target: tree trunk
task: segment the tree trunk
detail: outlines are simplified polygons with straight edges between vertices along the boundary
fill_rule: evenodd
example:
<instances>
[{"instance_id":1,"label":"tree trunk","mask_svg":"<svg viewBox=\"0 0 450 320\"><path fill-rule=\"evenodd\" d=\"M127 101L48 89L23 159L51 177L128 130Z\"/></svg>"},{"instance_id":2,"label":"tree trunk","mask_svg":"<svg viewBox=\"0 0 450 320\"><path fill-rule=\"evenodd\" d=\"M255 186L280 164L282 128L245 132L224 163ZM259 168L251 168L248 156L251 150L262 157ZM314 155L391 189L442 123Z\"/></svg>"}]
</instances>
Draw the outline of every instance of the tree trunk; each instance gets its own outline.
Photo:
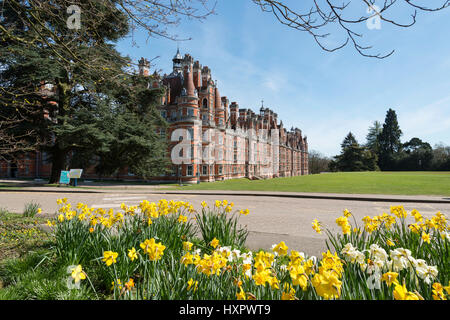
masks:
<instances>
[{"instance_id":1,"label":"tree trunk","mask_svg":"<svg viewBox=\"0 0 450 320\"><path fill-rule=\"evenodd\" d=\"M66 151L60 149L56 143L51 152L52 154L52 164L51 175L49 181L50 184L54 184L59 182L60 174L61 171L66 169Z\"/></svg>"}]
</instances>

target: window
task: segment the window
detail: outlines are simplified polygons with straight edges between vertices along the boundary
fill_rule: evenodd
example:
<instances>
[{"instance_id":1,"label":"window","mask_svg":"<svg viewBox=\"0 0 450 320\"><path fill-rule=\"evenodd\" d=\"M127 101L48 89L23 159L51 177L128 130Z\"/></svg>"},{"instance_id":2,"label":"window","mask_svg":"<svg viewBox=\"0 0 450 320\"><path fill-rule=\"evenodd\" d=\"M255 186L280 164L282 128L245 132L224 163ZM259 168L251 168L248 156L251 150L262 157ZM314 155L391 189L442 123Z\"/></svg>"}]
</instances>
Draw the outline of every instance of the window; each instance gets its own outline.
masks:
<instances>
[{"instance_id":1,"label":"window","mask_svg":"<svg viewBox=\"0 0 450 320\"><path fill-rule=\"evenodd\" d=\"M222 175L222 168L223 170L222 165L219 165L218 168L218 174L221 175Z\"/></svg>"},{"instance_id":2,"label":"window","mask_svg":"<svg viewBox=\"0 0 450 320\"><path fill-rule=\"evenodd\" d=\"M192 108L188 108L187 111L188 118L189 117L193 117L194 115L194 110Z\"/></svg>"},{"instance_id":3,"label":"window","mask_svg":"<svg viewBox=\"0 0 450 320\"><path fill-rule=\"evenodd\" d=\"M194 138L194 133L193 128L188 128L187 131L188 131L188 135L187 140L193 140Z\"/></svg>"},{"instance_id":4,"label":"window","mask_svg":"<svg viewBox=\"0 0 450 320\"><path fill-rule=\"evenodd\" d=\"M204 98L202 103L203 107L203 108L207 108L208 106L208 102L206 98Z\"/></svg>"},{"instance_id":5,"label":"window","mask_svg":"<svg viewBox=\"0 0 450 320\"><path fill-rule=\"evenodd\" d=\"M166 119L167 115L167 114L166 110L161 110L160 113L163 118Z\"/></svg>"},{"instance_id":6,"label":"window","mask_svg":"<svg viewBox=\"0 0 450 320\"><path fill-rule=\"evenodd\" d=\"M190 152L190 157L193 158L194 158L194 145L191 145Z\"/></svg>"},{"instance_id":7,"label":"window","mask_svg":"<svg viewBox=\"0 0 450 320\"><path fill-rule=\"evenodd\" d=\"M50 159L51 161L49 153L44 151L43 153L42 151L42 163L45 165L50 164Z\"/></svg>"},{"instance_id":8,"label":"window","mask_svg":"<svg viewBox=\"0 0 450 320\"><path fill-rule=\"evenodd\" d=\"M208 166L204 165L202 167L202 175L207 175L207 167Z\"/></svg>"},{"instance_id":9,"label":"window","mask_svg":"<svg viewBox=\"0 0 450 320\"><path fill-rule=\"evenodd\" d=\"M193 174L193 167L192 165L188 165L187 168L187 176L192 176Z\"/></svg>"}]
</instances>

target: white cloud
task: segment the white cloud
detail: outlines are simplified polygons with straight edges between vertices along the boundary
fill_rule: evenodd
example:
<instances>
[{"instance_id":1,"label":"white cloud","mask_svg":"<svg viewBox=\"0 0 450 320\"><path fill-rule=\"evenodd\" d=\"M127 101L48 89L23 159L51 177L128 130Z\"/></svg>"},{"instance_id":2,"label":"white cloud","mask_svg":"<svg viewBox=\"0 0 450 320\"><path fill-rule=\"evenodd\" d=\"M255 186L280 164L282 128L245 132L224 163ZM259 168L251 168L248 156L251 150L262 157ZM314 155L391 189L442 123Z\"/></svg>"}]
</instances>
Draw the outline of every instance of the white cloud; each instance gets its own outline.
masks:
<instances>
[{"instance_id":1,"label":"white cloud","mask_svg":"<svg viewBox=\"0 0 450 320\"><path fill-rule=\"evenodd\" d=\"M450 95L449 95L423 107L420 107L414 110L404 107L401 111L401 127L404 133L404 138L409 139L413 137L418 137L423 140L430 139L437 142L439 137L445 141L450 142Z\"/></svg>"}]
</instances>

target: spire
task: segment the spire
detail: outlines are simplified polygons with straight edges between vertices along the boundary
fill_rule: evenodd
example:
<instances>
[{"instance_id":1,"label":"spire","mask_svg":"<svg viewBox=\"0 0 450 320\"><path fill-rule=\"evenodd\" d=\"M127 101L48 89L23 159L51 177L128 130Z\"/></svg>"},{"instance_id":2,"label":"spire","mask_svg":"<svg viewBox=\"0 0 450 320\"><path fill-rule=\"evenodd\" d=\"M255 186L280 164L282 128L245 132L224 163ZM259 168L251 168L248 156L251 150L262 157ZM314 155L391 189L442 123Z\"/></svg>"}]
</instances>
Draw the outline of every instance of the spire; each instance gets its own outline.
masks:
<instances>
[{"instance_id":1,"label":"spire","mask_svg":"<svg viewBox=\"0 0 450 320\"><path fill-rule=\"evenodd\" d=\"M173 59L172 58L173 64L173 71L176 72L181 72L182 70L182 62L183 58L180 53L179 46L177 49L177 52Z\"/></svg>"}]
</instances>

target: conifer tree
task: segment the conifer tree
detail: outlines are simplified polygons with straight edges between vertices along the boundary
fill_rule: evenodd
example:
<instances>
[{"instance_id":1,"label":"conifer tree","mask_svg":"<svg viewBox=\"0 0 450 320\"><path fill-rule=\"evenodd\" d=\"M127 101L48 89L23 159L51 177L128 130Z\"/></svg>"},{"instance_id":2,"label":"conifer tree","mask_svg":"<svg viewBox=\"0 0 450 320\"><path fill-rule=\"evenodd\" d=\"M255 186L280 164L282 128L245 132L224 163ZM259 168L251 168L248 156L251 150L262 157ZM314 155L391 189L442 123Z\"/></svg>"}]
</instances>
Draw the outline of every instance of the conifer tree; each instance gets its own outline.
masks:
<instances>
[{"instance_id":1,"label":"conifer tree","mask_svg":"<svg viewBox=\"0 0 450 320\"><path fill-rule=\"evenodd\" d=\"M379 165L382 170L391 170L395 169L397 160L400 153L402 149L402 144L400 139L402 132L399 126L396 113L391 107L387 112L383 126L382 132L379 136L379 144L380 148L379 155Z\"/></svg>"},{"instance_id":2,"label":"conifer tree","mask_svg":"<svg viewBox=\"0 0 450 320\"><path fill-rule=\"evenodd\" d=\"M369 128L368 133L366 136L366 142L365 146L374 153L378 155L380 147L379 144L379 137L382 131L382 126L380 122L378 121L374 121L372 126L370 127Z\"/></svg>"},{"instance_id":3,"label":"conifer tree","mask_svg":"<svg viewBox=\"0 0 450 320\"><path fill-rule=\"evenodd\" d=\"M2 140L2 146L12 157L17 153L37 148L48 152L52 163L50 183L58 182L60 171L68 168L70 158L75 156L76 161L89 161L93 158L106 159L108 154L116 151L113 146L120 144L131 155L133 150L147 153L140 157L120 157L116 154L115 170L131 165L141 169L165 157L166 150L155 132L155 127L165 125L154 110L161 93L151 92L146 83L131 76L130 58L121 56L115 49L114 42L128 34L129 30L127 16L121 11L103 1L89 1L95 11L84 10L84 20L97 20L95 32L67 30L66 22L49 10L39 10L38 2L5 2L2 24L11 34L1 39L0 47L1 85L2 91L0 117L3 136L10 138ZM145 114L138 112L129 102L138 100L146 92L147 100L141 103L147 110ZM52 36L43 37L40 29L29 28L45 20L46 30L51 29ZM9 145L19 139L23 142L24 148L16 150ZM123 119L127 119L126 124L130 134L124 136L118 136L126 128ZM61 10L55 1L52 8L56 11ZM94 15L101 11L101 19ZM25 9L20 11L17 6Z\"/></svg>"},{"instance_id":4,"label":"conifer tree","mask_svg":"<svg viewBox=\"0 0 450 320\"><path fill-rule=\"evenodd\" d=\"M368 150L363 146L360 146L353 134L351 132L346 136L341 144L341 148L342 150L340 155L335 156L333 161L331 161L329 167L331 171L369 171L378 170L376 162L377 159L375 154Z\"/></svg>"}]
</instances>

